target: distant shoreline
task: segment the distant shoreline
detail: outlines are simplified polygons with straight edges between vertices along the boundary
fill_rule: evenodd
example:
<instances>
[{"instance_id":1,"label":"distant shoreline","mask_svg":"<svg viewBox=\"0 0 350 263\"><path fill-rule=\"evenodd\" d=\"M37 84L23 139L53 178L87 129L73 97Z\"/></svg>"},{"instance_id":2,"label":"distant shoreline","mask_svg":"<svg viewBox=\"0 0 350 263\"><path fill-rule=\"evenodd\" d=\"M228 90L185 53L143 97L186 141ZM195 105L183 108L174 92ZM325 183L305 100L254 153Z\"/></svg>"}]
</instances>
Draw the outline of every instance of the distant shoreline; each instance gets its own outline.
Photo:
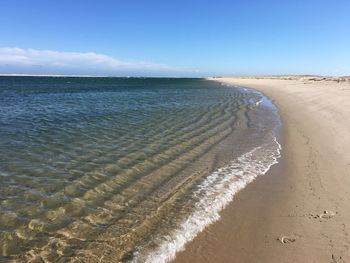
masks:
<instances>
[{"instance_id":1,"label":"distant shoreline","mask_svg":"<svg viewBox=\"0 0 350 263\"><path fill-rule=\"evenodd\" d=\"M235 76L211 77L206 79L211 80L217 80L217 81L230 79L234 79L238 81L241 80L294 80L308 82L312 81L316 82L323 81L347 82L350 82L350 76L331 76L309 75L272 75L270 76Z\"/></svg>"}]
</instances>

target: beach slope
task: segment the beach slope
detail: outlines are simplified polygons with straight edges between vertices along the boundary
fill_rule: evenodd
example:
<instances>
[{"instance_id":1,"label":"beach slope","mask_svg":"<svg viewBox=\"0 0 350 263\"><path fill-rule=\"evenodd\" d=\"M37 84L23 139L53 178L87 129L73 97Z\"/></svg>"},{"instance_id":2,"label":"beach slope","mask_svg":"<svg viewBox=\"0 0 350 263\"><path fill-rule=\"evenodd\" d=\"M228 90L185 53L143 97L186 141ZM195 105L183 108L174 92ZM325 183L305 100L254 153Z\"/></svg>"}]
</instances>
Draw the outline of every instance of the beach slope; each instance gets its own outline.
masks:
<instances>
[{"instance_id":1,"label":"beach slope","mask_svg":"<svg viewBox=\"0 0 350 263\"><path fill-rule=\"evenodd\" d=\"M178 254L175 262L334 262L350 262L350 109L350 83L349 79L310 77L297 77L229 77L212 79L223 83L256 89L269 97L279 108L283 124L283 156L281 164L274 167L268 175L259 178L235 196L235 200L222 213L222 220L210 226L186 246L186 250Z\"/></svg>"}]
</instances>

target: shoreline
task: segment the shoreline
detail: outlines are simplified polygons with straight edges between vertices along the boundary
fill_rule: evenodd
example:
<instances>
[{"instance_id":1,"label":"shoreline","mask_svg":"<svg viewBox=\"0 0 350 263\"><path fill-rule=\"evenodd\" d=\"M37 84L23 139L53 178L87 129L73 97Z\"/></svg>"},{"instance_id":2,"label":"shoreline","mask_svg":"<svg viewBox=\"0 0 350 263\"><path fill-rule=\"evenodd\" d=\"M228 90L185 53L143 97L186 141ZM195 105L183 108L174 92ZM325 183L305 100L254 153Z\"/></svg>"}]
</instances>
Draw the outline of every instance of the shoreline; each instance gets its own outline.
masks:
<instances>
[{"instance_id":1,"label":"shoreline","mask_svg":"<svg viewBox=\"0 0 350 263\"><path fill-rule=\"evenodd\" d=\"M324 79L320 80L300 78L246 78L216 78L212 80L243 87L256 89L272 100L279 110L283 125L282 160L271 168L268 174L259 177L236 195L233 202L221 212L221 220L208 227L186 246L185 250L179 253L173 262L320 262L348 262L350 258L350 242L348 224L350 217L350 160L350 83ZM284 236L288 236L292 242L283 244L280 240Z\"/></svg>"},{"instance_id":2,"label":"shoreline","mask_svg":"<svg viewBox=\"0 0 350 263\"><path fill-rule=\"evenodd\" d=\"M236 91L245 94L254 94L258 100L252 105L256 106L262 104L261 109L254 113L249 118L253 123L258 122L258 118L265 118L265 113L269 117L265 121L269 120L269 125L260 119L260 125L251 125L252 130L264 127L259 134L265 134L260 140L256 138L254 145L247 142L241 144L247 147L236 152L241 146L232 143L236 141L242 141L249 131L239 132L238 125L236 132L232 131L232 136L225 141L218 143L227 147L215 150L217 153L211 156L211 160L215 159L216 166L206 167L209 172L205 177L205 180L199 184L193 194L198 200L195 204L195 209L183 219L181 224L177 226L171 234L160 237L158 238L164 241L157 247L147 253L142 254L142 249L135 253L135 257L132 262L168 262L175 259L177 253L183 250L187 243L191 241L206 228L220 219L220 213L232 200L237 193L243 189L258 177L263 176L270 171L270 168L278 163L281 157L281 123L277 108L272 103L268 98L261 93L251 89L242 88ZM234 153L235 158L232 158L232 147L237 146ZM249 125L242 120L241 126ZM245 121L249 121L247 115L245 115ZM231 85L228 86L224 89L231 89ZM270 132L264 133L264 129ZM202 164L212 162L207 161ZM241 173L246 176L240 176Z\"/></svg>"}]
</instances>

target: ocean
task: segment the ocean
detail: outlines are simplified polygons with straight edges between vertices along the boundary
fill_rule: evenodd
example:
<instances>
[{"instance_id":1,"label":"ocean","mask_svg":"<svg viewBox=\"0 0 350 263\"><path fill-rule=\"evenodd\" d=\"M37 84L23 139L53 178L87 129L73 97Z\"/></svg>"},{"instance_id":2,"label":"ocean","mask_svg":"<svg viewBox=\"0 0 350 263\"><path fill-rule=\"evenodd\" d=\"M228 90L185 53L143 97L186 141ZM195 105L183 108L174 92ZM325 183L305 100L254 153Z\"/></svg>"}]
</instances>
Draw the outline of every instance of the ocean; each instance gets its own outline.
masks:
<instances>
[{"instance_id":1,"label":"ocean","mask_svg":"<svg viewBox=\"0 0 350 263\"><path fill-rule=\"evenodd\" d=\"M257 91L222 84L209 80L197 78L157 78L23 77L1 76L0 81L0 261L19 260L26 262L32 260L43 260L51 262L168 262L191 240L208 225L220 219L220 212L233 198L235 194L258 176L265 174L273 164L278 162L281 148L277 138L281 124L277 108L270 100Z\"/></svg>"}]
</instances>

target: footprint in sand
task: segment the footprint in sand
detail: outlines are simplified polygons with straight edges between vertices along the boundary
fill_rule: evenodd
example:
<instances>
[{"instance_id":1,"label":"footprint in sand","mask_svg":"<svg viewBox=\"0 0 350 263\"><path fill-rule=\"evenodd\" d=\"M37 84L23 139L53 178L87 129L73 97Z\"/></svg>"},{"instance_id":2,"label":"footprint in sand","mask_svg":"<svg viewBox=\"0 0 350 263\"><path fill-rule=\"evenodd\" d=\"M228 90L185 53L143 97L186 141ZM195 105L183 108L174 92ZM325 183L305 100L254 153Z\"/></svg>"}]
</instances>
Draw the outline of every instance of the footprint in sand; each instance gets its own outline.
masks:
<instances>
[{"instance_id":1,"label":"footprint in sand","mask_svg":"<svg viewBox=\"0 0 350 263\"><path fill-rule=\"evenodd\" d=\"M331 255L332 259L331 263L346 263L344 259L343 260L342 256L339 256L339 257L333 254Z\"/></svg>"},{"instance_id":2,"label":"footprint in sand","mask_svg":"<svg viewBox=\"0 0 350 263\"><path fill-rule=\"evenodd\" d=\"M318 214L314 215L315 214L309 214L309 218L322 219L328 219L333 218L336 214L335 212L327 210L325 210L322 214Z\"/></svg>"}]
</instances>

